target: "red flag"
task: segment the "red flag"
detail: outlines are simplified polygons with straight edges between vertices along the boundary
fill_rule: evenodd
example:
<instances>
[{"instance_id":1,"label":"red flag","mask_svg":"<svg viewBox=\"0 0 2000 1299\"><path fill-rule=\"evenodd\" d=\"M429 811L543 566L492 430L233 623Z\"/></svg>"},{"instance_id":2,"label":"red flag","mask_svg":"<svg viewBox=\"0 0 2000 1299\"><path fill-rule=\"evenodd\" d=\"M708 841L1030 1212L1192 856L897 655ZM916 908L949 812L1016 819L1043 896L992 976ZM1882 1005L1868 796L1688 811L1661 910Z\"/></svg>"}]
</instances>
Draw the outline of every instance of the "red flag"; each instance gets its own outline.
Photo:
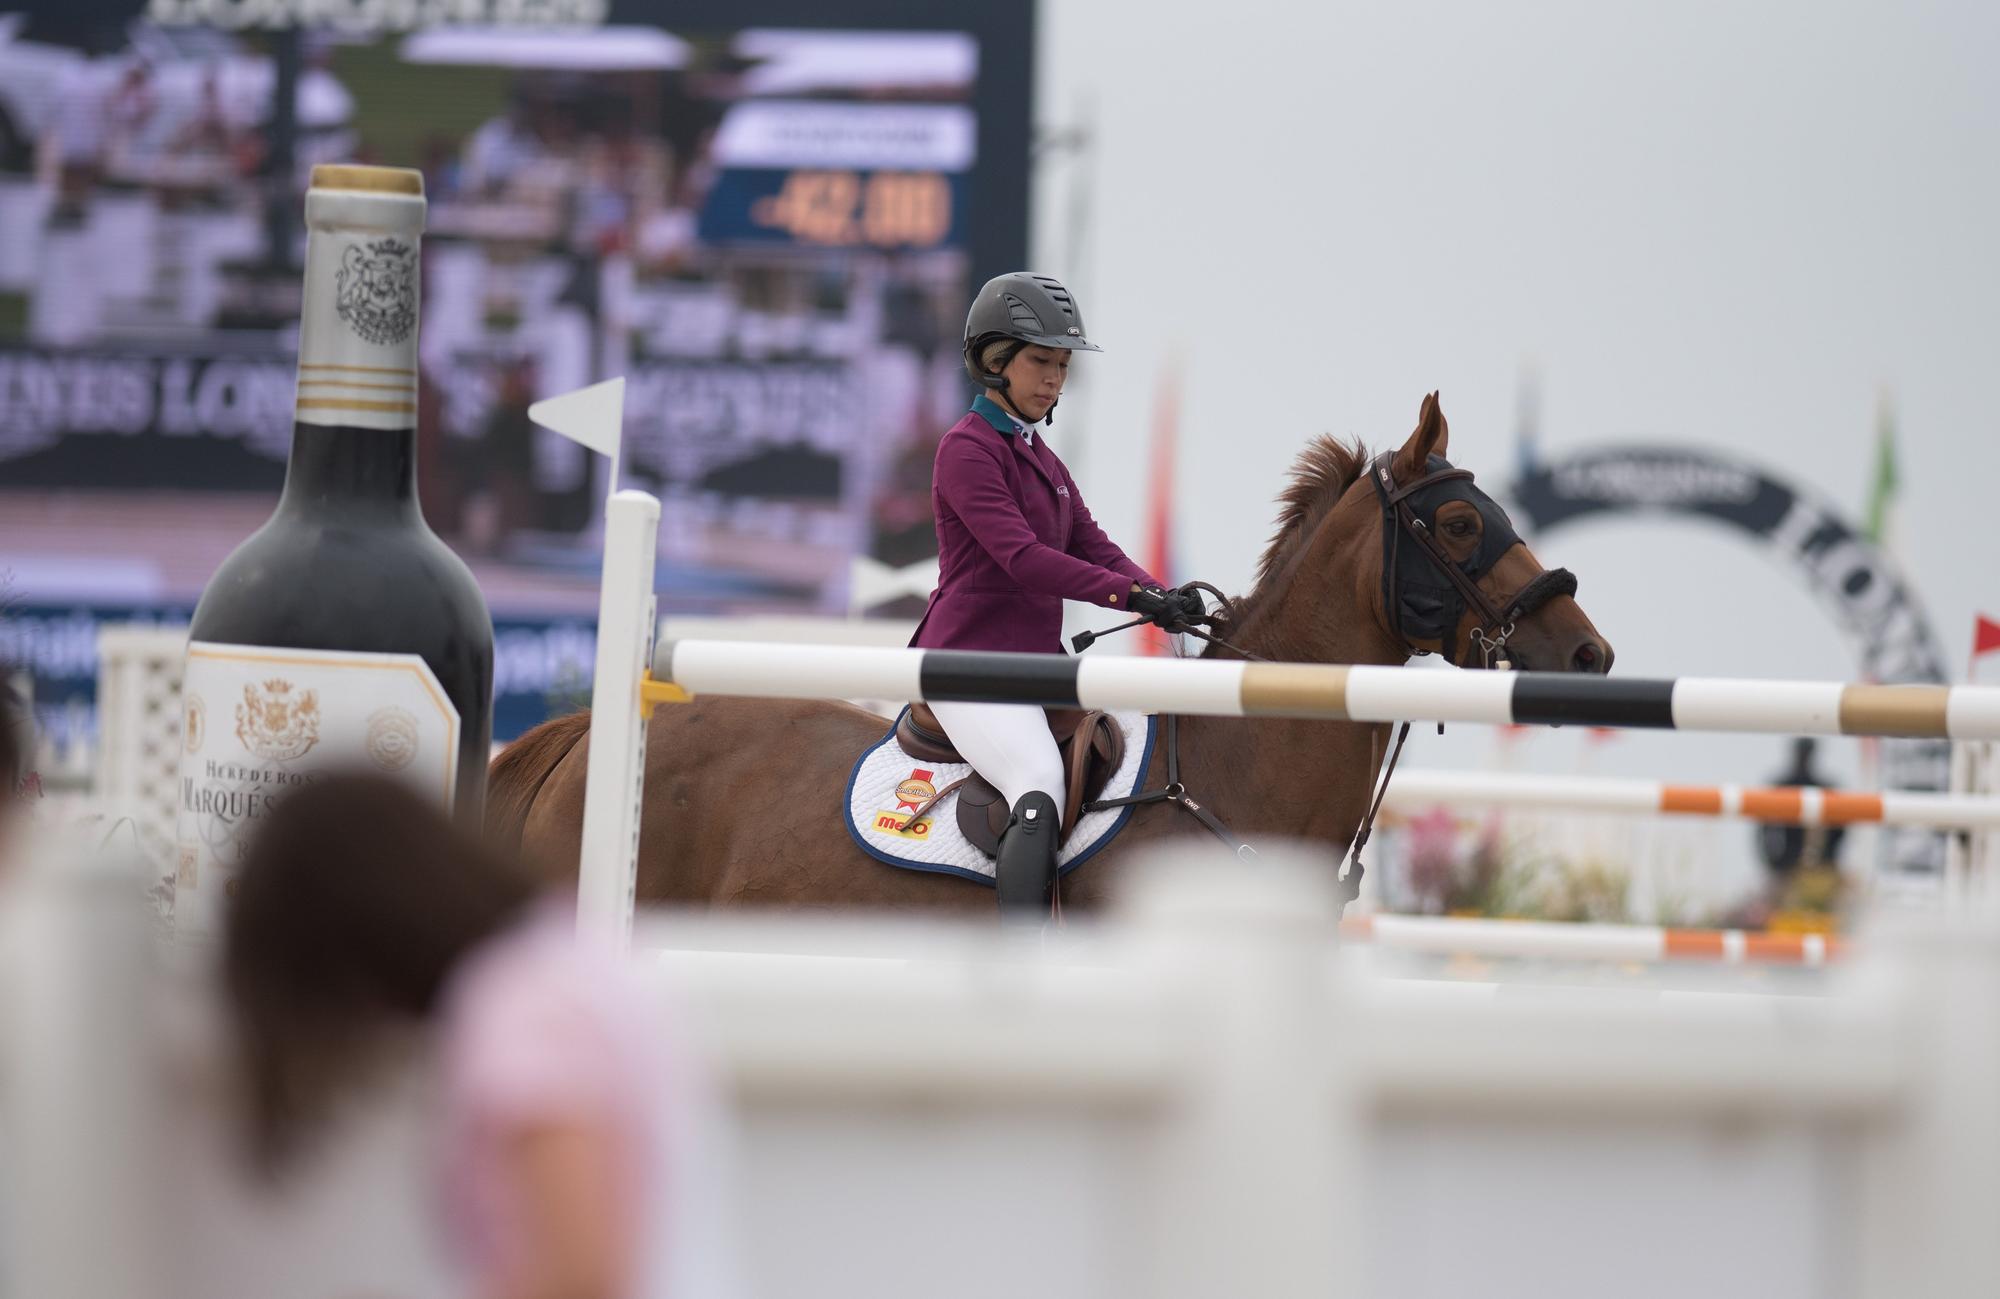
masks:
<instances>
[{"instance_id":1,"label":"red flag","mask_svg":"<svg viewBox=\"0 0 2000 1299\"><path fill-rule=\"evenodd\" d=\"M2000 650L2000 623L1979 614L1976 619L1973 653L1974 659Z\"/></svg>"},{"instance_id":2,"label":"red flag","mask_svg":"<svg viewBox=\"0 0 2000 1299\"><path fill-rule=\"evenodd\" d=\"M1173 554L1173 512L1174 476L1179 400L1176 365L1171 364L1163 376L1156 399L1152 435L1152 458L1146 524L1146 552L1143 566L1163 583L1173 583L1178 574ZM1141 654L1161 657L1169 652L1166 636L1158 627L1148 626L1141 629Z\"/></svg>"}]
</instances>

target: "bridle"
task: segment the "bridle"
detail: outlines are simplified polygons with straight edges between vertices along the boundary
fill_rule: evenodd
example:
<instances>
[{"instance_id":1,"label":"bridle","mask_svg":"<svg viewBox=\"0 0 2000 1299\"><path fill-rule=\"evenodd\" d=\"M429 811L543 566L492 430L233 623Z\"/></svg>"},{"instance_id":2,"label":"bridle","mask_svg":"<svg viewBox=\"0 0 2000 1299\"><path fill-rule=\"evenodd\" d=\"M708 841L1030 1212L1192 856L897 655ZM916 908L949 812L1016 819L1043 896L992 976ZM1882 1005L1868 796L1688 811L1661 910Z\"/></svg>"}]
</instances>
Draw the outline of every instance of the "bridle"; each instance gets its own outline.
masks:
<instances>
[{"instance_id":1,"label":"bridle","mask_svg":"<svg viewBox=\"0 0 2000 1299\"><path fill-rule=\"evenodd\" d=\"M1383 453L1372 464L1371 477L1384 510L1383 600L1390 628L1411 655L1430 653L1414 644L1409 627L1414 620L1419 636L1438 639L1444 658L1458 667L1457 628L1468 608L1479 618L1469 638L1487 669L1512 670L1506 644L1519 621L1559 595L1575 595L1577 578L1564 568L1541 571L1498 607L1477 583L1520 538L1502 511L1473 485L1474 473L1432 456L1425 474L1409 484L1397 485L1393 472L1394 453ZM1336 877L1338 909L1357 898L1365 868L1360 860L1411 727L1401 722L1370 801ZM1432 524L1417 515L1416 505L1425 505L1433 522L1441 505L1449 499L1466 500L1478 510L1482 519L1481 545L1467 562L1455 561L1435 535ZM1413 582L1401 573L1402 539L1406 535L1416 543L1449 586ZM1421 495L1436 497L1431 501L1412 501Z\"/></svg>"},{"instance_id":2,"label":"bridle","mask_svg":"<svg viewBox=\"0 0 2000 1299\"><path fill-rule=\"evenodd\" d=\"M1575 595L1577 578L1565 567L1539 572L1499 606L1477 584L1520 538L1492 500L1472 486L1474 473L1432 456L1424 476L1401 486L1394 480L1392 451L1376 457L1370 474L1384 511L1383 599L1389 627L1411 655L1430 653L1414 644L1415 638L1438 639L1444 659L1462 668L1457 645L1458 627L1468 609L1478 616L1466 649L1478 649L1483 667L1501 669L1512 668L1506 645L1518 622L1560 595ZM1483 531L1479 548L1467 562L1454 560L1427 521L1417 514L1418 496L1438 496L1427 508L1432 522L1445 499L1469 501L1482 515ZM1416 544L1448 586L1417 582L1401 572L1402 540L1406 536ZM1457 482L1465 487L1440 493L1434 490Z\"/></svg>"},{"instance_id":3,"label":"bridle","mask_svg":"<svg viewBox=\"0 0 2000 1299\"><path fill-rule=\"evenodd\" d=\"M1485 668L1511 670L1507 644L1518 622L1558 596L1576 594L1577 578L1566 568L1541 571L1498 606L1477 584L1520 538L1496 503L1473 486L1474 474L1433 455L1425 474L1409 484L1398 485L1393 474L1394 453L1384 453L1373 462L1370 475L1383 507L1383 600L1391 631L1411 655L1428 654L1412 638L1436 639L1446 660L1458 667L1457 629L1468 609L1479 619L1469 638ZM1401 724L1381 770L1369 803L1335 878L1339 909L1357 897L1365 868L1360 861L1410 729L1408 721ZM1241 856L1254 856L1254 851L1234 838L1211 813L1187 797L1178 775L1177 717L1167 714L1169 786L1164 790L1091 804L1086 810L1160 801L1176 802L1197 815L1208 829ZM1417 510L1423 506L1432 522L1445 500L1467 500L1483 518L1480 546L1468 561L1455 561ZM1416 544L1447 584L1425 583L1401 572L1402 540L1406 535ZM1188 625L1181 630L1253 660L1259 658L1206 631ZM1222 602L1224 626L1235 620L1226 598L1211 586L1196 584ZM1076 651L1085 650L1100 634L1085 632L1072 639ZM1143 618L1113 631L1145 623Z\"/></svg>"}]
</instances>

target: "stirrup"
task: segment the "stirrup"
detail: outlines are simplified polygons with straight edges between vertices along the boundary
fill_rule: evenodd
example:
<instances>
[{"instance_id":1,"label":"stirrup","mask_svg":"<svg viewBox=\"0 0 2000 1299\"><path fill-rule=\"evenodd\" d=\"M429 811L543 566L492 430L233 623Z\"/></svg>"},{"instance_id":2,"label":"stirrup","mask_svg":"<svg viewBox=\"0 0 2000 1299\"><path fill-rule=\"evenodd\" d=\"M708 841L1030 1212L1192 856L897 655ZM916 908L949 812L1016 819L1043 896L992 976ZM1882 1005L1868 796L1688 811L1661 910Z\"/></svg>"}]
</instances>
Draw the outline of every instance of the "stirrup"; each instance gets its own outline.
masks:
<instances>
[{"instance_id":1,"label":"stirrup","mask_svg":"<svg viewBox=\"0 0 2000 1299\"><path fill-rule=\"evenodd\" d=\"M1000 838L996 860L996 891L1002 916L1027 920L1047 913L1054 880L1060 816L1053 797L1035 790L1022 796L1015 806L1007 828Z\"/></svg>"}]
</instances>

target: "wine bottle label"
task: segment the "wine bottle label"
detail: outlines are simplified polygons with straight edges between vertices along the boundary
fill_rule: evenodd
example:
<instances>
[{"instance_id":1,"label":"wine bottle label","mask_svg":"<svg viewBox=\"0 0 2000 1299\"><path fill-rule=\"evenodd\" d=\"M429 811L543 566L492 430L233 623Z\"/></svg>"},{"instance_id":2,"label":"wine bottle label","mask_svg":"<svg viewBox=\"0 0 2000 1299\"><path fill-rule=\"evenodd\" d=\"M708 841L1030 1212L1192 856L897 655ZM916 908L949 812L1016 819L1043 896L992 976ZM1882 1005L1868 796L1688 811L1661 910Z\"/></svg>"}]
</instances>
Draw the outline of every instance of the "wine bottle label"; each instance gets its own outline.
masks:
<instances>
[{"instance_id":1,"label":"wine bottle label","mask_svg":"<svg viewBox=\"0 0 2000 1299\"><path fill-rule=\"evenodd\" d=\"M309 424L392 430L412 429L416 426L418 385L419 259L425 201L410 195L314 190L308 193L308 241L300 335L296 420Z\"/></svg>"},{"instance_id":2,"label":"wine bottle label","mask_svg":"<svg viewBox=\"0 0 2000 1299\"><path fill-rule=\"evenodd\" d=\"M243 853L260 820L287 793L332 770L378 772L406 780L449 810L455 794L461 717L426 663L417 655L281 649L195 641L189 647L182 692L183 740L175 897L176 929L197 936L214 933Z\"/></svg>"}]
</instances>

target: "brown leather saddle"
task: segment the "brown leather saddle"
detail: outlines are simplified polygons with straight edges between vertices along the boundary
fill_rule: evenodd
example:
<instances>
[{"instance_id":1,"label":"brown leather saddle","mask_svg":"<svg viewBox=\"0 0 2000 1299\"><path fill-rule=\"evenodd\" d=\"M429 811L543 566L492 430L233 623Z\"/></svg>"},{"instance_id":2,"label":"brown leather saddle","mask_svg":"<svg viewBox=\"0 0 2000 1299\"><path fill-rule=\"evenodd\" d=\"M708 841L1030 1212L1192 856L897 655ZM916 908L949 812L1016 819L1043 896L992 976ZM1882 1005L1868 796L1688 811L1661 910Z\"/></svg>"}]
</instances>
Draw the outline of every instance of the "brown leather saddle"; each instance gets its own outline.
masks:
<instances>
[{"instance_id":1,"label":"brown leather saddle","mask_svg":"<svg viewBox=\"0 0 2000 1299\"><path fill-rule=\"evenodd\" d=\"M1047 709L1049 725L1063 758L1065 773L1061 841L1067 841L1085 804L1101 795L1105 786L1122 764L1125 753L1125 735L1115 719L1099 710ZM1011 810L998 790L976 773L941 789L908 819L915 822L951 792L958 792L957 823L967 839L989 856L997 854L998 842L1011 817ZM914 702L898 720L895 733L898 743L912 758L939 763L965 763L927 705Z\"/></svg>"}]
</instances>

